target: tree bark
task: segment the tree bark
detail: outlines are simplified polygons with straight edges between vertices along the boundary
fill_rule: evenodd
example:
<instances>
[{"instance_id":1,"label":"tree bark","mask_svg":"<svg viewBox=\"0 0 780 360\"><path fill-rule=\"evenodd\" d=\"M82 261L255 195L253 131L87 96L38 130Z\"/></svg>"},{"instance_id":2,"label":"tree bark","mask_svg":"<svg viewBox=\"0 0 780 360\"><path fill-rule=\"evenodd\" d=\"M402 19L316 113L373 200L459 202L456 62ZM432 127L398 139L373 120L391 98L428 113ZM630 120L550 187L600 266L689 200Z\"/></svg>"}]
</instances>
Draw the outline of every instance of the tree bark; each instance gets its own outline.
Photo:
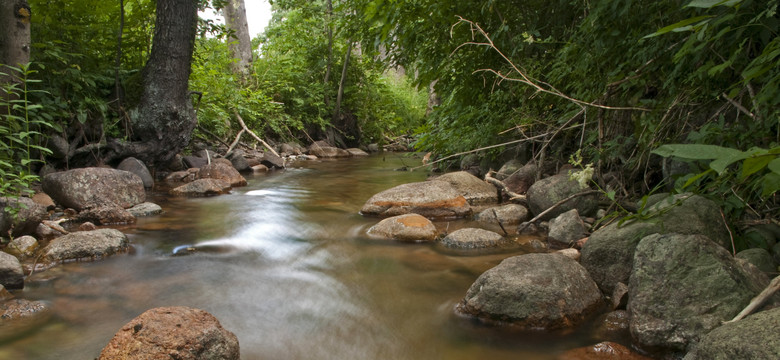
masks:
<instances>
[{"instance_id":1,"label":"tree bark","mask_svg":"<svg viewBox=\"0 0 780 360\"><path fill-rule=\"evenodd\" d=\"M349 64L353 44L350 38L346 53L341 76L336 102L335 109L333 115L333 119L334 125L338 123L341 113L341 107L344 91L346 84L347 71Z\"/></svg>"},{"instance_id":2,"label":"tree bark","mask_svg":"<svg viewBox=\"0 0 780 360\"><path fill-rule=\"evenodd\" d=\"M234 73L238 74L243 80L250 74L251 70L252 55L251 40L249 32L246 12L246 8L244 0L227 0L223 11L225 22L227 26L232 32L233 39L229 39L228 45L235 62L231 64Z\"/></svg>"},{"instance_id":3,"label":"tree bark","mask_svg":"<svg viewBox=\"0 0 780 360\"><path fill-rule=\"evenodd\" d=\"M27 64L30 60L30 28L31 10L26 0L0 0L0 64L17 67L21 64ZM11 69L5 68L0 68L0 72L8 75L0 75L0 89L6 84L19 80ZM6 93L0 90L0 95L6 100L9 100Z\"/></svg>"},{"instance_id":4,"label":"tree bark","mask_svg":"<svg viewBox=\"0 0 780 360\"><path fill-rule=\"evenodd\" d=\"M155 30L150 57L143 71L144 87L142 98L132 125L134 138L147 146L135 147L151 149L144 154L134 154L151 166L166 164L183 148L188 144L197 121L188 89L188 81L191 70L191 63L197 26L197 2L193 0L157 0Z\"/></svg>"},{"instance_id":5,"label":"tree bark","mask_svg":"<svg viewBox=\"0 0 780 360\"><path fill-rule=\"evenodd\" d=\"M332 0L327 0L326 24L328 37L328 55L326 68L326 72L324 78L323 86L324 102L327 108L330 106L330 99L328 93L328 85L332 67L333 43L333 30L331 25L332 13Z\"/></svg>"}]
</instances>

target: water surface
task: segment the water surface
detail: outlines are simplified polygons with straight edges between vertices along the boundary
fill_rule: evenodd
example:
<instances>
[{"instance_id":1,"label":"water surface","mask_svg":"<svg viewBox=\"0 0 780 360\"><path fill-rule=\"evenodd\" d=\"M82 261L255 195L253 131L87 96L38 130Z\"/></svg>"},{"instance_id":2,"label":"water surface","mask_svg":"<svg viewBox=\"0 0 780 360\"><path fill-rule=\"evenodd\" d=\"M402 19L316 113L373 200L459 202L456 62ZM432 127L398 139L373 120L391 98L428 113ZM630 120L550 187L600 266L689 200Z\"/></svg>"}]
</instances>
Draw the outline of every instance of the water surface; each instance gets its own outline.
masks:
<instances>
[{"instance_id":1,"label":"water surface","mask_svg":"<svg viewBox=\"0 0 780 360\"><path fill-rule=\"evenodd\" d=\"M505 329L485 327L454 315L452 309L479 274L518 252L476 255L451 254L432 244L406 244L368 239L364 232L379 219L363 217L357 212L371 195L401 183L424 180L426 173L393 171L416 160L391 153L368 158L333 161L299 162L287 170L247 177L248 186L235 189L227 196L188 199L151 196L166 211L163 215L140 219L136 225L121 228L130 238L134 252L91 263L69 263L33 276L16 296L49 302L54 313L48 322L0 343L0 359L94 359L118 329L147 309L164 306L188 306L203 309L215 315L223 326L237 335L243 359L553 359L566 349L596 343L586 332L566 336L516 333ZM466 226L466 222L436 223L443 232Z\"/></svg>"}]
</instances>

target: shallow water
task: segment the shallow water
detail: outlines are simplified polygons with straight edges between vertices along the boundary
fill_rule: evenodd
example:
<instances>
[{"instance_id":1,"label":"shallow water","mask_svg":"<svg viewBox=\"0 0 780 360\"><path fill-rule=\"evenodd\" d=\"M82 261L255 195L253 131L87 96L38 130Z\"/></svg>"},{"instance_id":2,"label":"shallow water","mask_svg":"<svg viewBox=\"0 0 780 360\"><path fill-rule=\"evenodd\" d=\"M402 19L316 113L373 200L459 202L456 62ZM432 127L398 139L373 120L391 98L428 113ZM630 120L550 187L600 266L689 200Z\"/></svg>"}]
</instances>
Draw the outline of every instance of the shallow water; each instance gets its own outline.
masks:
<instances>
[{"instance_id":1,"label":"shallow water","mask_svg":"<svg viewBox=\"0 0 780 360\"><path fill-rule=\"evenodd\" d=\"M216 316L224 327L237 335L243 359L551 359L568 349L599 342L585 329L573 334L553 335L518 333L505 329L485 327L454 315L452 310L474 280L486 270L520 251L477 255L453 254L431 244L404 244L368 239L364 232L379 219L363 217L357 212L372 194L402 183L424 180L426 173L392 171L415 160L392 154L367 158L333 161L301 162L284 171L246 177L250 184L219 197L188 199L151 196L166 211L163 215L140 219L136 225L119 228L129 235L134 250L129 254L119 255L98 262L66 264L32 276L16 297L49 302L53 313L48 321L0 340L0 359L93 359L120 327L147 309L164 306L189 306L203 309ZM462 221L437 223L438 228L451 231L468 224Z\"/></svg>"}]
</instances>

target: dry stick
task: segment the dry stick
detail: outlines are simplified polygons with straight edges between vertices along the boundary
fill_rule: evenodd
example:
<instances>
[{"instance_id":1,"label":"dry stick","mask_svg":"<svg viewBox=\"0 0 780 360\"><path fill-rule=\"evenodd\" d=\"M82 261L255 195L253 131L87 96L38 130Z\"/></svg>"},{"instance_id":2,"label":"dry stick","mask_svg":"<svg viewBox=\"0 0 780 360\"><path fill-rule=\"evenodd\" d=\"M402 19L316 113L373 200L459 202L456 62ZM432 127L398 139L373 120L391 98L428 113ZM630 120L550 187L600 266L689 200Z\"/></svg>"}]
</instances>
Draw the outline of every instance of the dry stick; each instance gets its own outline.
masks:
<instances>
[{"instance_id":1,"label":"dry stick","mask_svg":"<svg viewBox=\"0 0 780 360\"><path fill-rule=\"evenodd\" d=\"M243 129L244 130L249 133L253 137L275 155L278 157L280 157L278 153L268 144L248 128L239 114L235 109L234 113Z\"/></svg>"},{"instance_id":2,"label":"dry stick","mask_svg":"<svg viewBox=\"0 0 780 360\"><path fill-rule=\"evenodd\" d=\"M226 146L229 146L229 144L225 143L220 137L201 126L199 124L198 126L198 130L203 132L212 137L217 141L222 144Z\"/></svg>"},{"instance_id":3,"label":"dry stick","mask_svg":"<svg viewBox=\"0 0 780 360\"><path fill-rule=\"evenodd\" d=\"M492 212L497 222L504 233L505 235L503 236L509 236L509 234L506 229L505 229L501 220L497 214L497 213L494 207L492 210Z\"/></svg>"},{"instance_id":4,"label":"dry stick","mask_svg":"<svg viewBox=\"0 0 780 360\"><path fill-rule=\"evenodd\" d=\"M480 148L451 155L448 156L429 163L427 165L423 165L415 167L408 169L411 171L427 166L429 166L448 159L455 157L472 153L493 148L504 146L525 141L532 140L546 136L548 134L542 134L533 137L521 139L503 143Z\"/></svg>"},{"instance_id":5,"label":"dry stick","mask_svg":"<svg viewBox=\"0 0 780 360\"><path fill-rule=\"evenodd\" d=\"M730 236L731 243L733 251L733 256L736 256L736 251L733 234L725 218L724 212L721 209L720 212L725 226Z\"/></svg>"},{"instance_id":6,"label":"dry stick","mask_svg":"<svg viewBox=\"0 0 780 360\"><path fill-rule=\"evenodd\" d=\"M726 93L722 93L722 97L737 108L739 110L745 114L755 120L756 116L739 103L729 97Z\"/></svg>"},{"instance_id":7,"label":"dry stick","mask_svg":"<svg viewBox=\"0 0 780 360\"><path fill-rule=\"evenodd\" d=\"M241 129L237 134L234 140L229 146L226 152L225 151L225 156L226 156L237 146L239 142L241 137L245 131L244 129Z\"/></svg>"},{"instance_id":8,"label":"dry stick","mask_svg":"<svg viewBox=\"0 0 780 360\"><path fill-rule=\"evenodd\" d=\"M553 210L572 199L582 196L598 193L602 192L598 190L589 190L575 194L574 194L556 203L527 222L520 225L518 232L519 234L523 230L529 225L536 222L541 218L546 215Z\"/></svg>"},{"instance_id":9,"label":"dry stick","mask_svg":"<svg viewBox=\"0 0 780 360\"><path fill-rule=\"evenodd\" d=\"M761 306L762 306L765 301L771 297L778 291L780 290L780 276L776 276L770 283L760 294L753 298L749 304L736 316L731 320L723 323L729 323L738 321L749 315Z\"/></svg>"},{"instance_id":10,"label":"dry stick","mask_svg":"<svg viewBox=\"0 0 780 360\"><path fill-rule=\"evenodd\" d=\"M526 196L512 192L503 182L491 176L495 172L491 170L485 177L485 181L504 191L510 197L509 201L513 201L517 200L524 203L526 202Z\"/></svg>"}]
</instances>

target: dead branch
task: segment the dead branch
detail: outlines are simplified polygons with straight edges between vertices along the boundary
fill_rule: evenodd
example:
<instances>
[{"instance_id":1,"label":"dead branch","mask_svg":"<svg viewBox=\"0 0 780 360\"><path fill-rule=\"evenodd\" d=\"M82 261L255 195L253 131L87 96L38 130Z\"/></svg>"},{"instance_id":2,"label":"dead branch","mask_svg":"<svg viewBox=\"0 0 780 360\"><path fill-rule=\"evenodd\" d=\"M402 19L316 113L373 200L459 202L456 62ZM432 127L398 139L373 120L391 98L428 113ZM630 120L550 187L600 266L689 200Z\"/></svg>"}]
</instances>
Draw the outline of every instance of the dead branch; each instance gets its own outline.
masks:
<instances>
[{"instance_id":1,"label":"dead branch","mask_svg":"<svg viewBox=\"0 0 780 360\"><path fill-rule=\"evenodd\" d=\"M238 111L234 110L234 113L236 117L243 129L245 131L251 135L259 142L263 145L271 152L278 157L280 157L278 153L268 144L248 128L239 114Z\"/></svg>"},{"instance_id":2,"label":"dead branch","mask_svg":"<svg viewBox=\"0 0 780 360\"><path fill-rule=\"evenodd\" d=\"M509 201L511 202L518 201L516 202L526 203L526 196L521 194L515 193L508 189L508 187L501 181L493 177L492 174L496 172L492 170L485 175L485 181L493 185L500 190L504 192L510 197Z\"/></svg>"},{"instance_id":3,"label":"dead branch","mask_svg":"<svg viewBox=\"0 0 780 360\"><path fill-rule=\"evenodd\" d=\"M462 23L469 24L472 34L472 38L476 32L485 38L485 42L475 42L477 41L466 42L458 46L453 52L457 51L462 47L469 45L483 46L487 46L496 51L520 78L511 77L493 69L483 69L477 70L473 73L484 72L488 72L493 74L504 80L523 83L533 88L538 92L545 93L559 97L582 107L586 106L611 110L625 110L650 111L650 109L634 107L613 107L599 104L595 102L589 102L573 98L561 92L551 85L532 78L527 75L512 61L501 51L497 48L490 36L476 23L458 16L458 22L453 25L450 32L452 37L452 29ZM546 84L546 87L541 86Z\"/></svg>"},{"instance_id":4,"label":"dead branch","mask_svg":"<svg viewBox=\"0 0 780 360\"><path fill-rule=\"evenodd\" d=\"M518 230L518 233L522 232L526 227L533 223L538 222L541 218L560 206L569 201L575 198L582 196L598 193L602 192L598 190L589 190L587 191L581 192L570 196L554 204L550 207L539 214L527 222L521 224Z\"/></svg>"},{"instance_id":5,"label":"dead branch","mask_svg":"<svg viewBox=\"0 0 780 360\"><path fill-rule=\"evenodd\" d=\"M739 110L751 118L755 120L756 116L743 106L733 99L730 98L726 93L722 93L722 97L730 103Z\"/></svg>"},{"instance_id":6,"label":"dead branch","mask_svg":"<svg viewBox=\"0 0 780 360\"><path fill-rule=\"evenodd\" d=\"M425 165L415 167L408 169L411 171L427 166L430 166L448 159L459 156L494 148L522 142L532 140L546 136L548 134L539 135L503 143L480 148L468 151L458 153L451 155L445 157L432 162L430 162Z\"/></svg>"},{"instance_id":7,"label":"dead branch","mask_svg":"<svg viewBox=\"0 0 780 360\"><path fill-rule=\"evenodd\" d=\"M243 134L246 131L243 129L241 129L237 134L233 142L229 145L227 150L224 155L227 156L238 144L240 140L240 138Z\"/></svg>"},{"instance_id":8,"label":"dead branch","mask_svg":"<svg viewBox=\"0 0 780 360\"><path fill-rule=\"evenodd\" d=\"M731 320L723 323L729 323L738 321L749 315L761 306L780 289L780 276L776 276L770 283L760 294L753 298L749 304L736 316Z\"/></svg>"},{"instance_id":9,"label":"dead branch","mask_svg":"<svg viewBox=\"0 0 780 360\"><path fill-rule=\"evenodd\" d=\"M201 126L199 124L198 126L198 130L203 132L212 137L213 139L226 146L230 146L228 144L223 141L220 137Z\"/></svg>"}]
</instances>

